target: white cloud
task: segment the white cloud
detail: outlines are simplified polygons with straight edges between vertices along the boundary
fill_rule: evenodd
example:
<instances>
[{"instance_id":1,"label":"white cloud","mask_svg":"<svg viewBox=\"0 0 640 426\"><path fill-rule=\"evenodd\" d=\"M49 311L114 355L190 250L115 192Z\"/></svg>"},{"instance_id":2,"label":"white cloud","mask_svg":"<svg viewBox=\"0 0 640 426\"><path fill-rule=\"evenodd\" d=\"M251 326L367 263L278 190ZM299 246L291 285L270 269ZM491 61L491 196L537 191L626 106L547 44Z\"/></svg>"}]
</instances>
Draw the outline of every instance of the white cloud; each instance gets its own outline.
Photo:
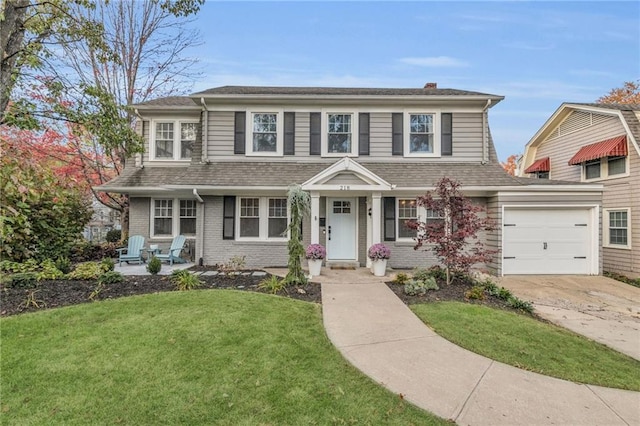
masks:
<instances>
[{"instance_id":1,"label":"white cloud","mask_svg":"<svg viewBox=\"0 0 640 426\"><path fill-rule=\"evenodd\" d=\"M425 67L468 67L469 65L467 62L454 58L446 56L439 56L435 57L411 57L401 58L399 61L405 64L418 66Z\"/></svg>"}]
</instances>

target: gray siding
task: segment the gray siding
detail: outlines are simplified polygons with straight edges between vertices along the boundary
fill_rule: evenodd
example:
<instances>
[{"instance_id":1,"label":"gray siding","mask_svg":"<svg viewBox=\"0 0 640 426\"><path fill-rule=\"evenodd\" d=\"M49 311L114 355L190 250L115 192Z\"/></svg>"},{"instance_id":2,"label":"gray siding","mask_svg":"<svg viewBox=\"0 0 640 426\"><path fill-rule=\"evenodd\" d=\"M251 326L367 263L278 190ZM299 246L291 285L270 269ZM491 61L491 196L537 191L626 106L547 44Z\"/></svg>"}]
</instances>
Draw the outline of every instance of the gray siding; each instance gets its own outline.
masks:
<instances>
[{"instance_id":1,"label":"gray siding","mask_svg":"<svg viewBox=\"0 0 640 426\"><path fill-rule=\"evenodd\" d=\"M581 147L624 134L626 130L618 117L577 111L568 116L537 149L535 159L550 157L551 179L581 181L581 166L569 166L568 161ZM605 247L606 242L602 241L602 262L604 271L616 272L632 277L640 276L640 157L629 140L629 176L614 178L607 178L594 181L605 185L601 208L631 208L631 249ZM602 240L606 221L601 219L602 226L600 231Z\"/></svg>"},{"instance_id":2,"label":"gray siding","mask_svg":"<svg viewBox=\"0 0 640 426\"><path fill-rule=\"evenodd\" d=\"M577 116L573 112L561 125L573 130L561 136L549 138L542 142L537 149L535 159L550 157L550 178L557 180L580 181L581 177L581 166L572 166L568 165L569 160L576 154L581 147L623 134L625 130L618 117L610 117L606 120L598 121L597 124L580 126L580 124L587 124L591 121L585 121L582 115Z\"/></svg>"},{"instance_id":3,"label":"gray siding","mask_svg":"<svg viewBox=\"0 0 640 426\"><path fill-rule=\"evenodd\" d=\"M480 161L482 157L482 113L453 113L453 155L436 158L406 158L399 156L392 156L391 151L392 128L391 123L392 112L370 112L370 155L357 157L359 162L378 161L383 158L392 161L441 161L448 162L471 161ZM234 139L234 111L209 111L208 115L207 138L208 142L207 151L208 159L212 161L238 159L244 155L234 155L233 145ZM274 161L324 160L330 163L336 161L336 157L326 158L309 155L309 149L310 113L306 112L296 112L295 121L295 156L273 157L247 157L252 159ZM365 108L360 112L367 112Z\"/></svg>"}]
</instances>

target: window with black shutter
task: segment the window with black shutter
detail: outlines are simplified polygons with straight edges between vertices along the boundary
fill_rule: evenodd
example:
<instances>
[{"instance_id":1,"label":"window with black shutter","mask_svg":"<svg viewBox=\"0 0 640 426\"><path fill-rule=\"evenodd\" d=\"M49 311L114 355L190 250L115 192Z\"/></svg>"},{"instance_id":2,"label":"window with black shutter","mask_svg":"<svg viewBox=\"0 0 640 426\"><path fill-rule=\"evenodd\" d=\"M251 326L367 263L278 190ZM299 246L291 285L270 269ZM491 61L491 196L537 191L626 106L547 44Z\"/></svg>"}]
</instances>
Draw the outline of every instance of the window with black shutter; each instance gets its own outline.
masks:
<instances>
[{"instance_id":1,"label":"window with black shutter","mask_svg":"<svg viewBox=\"0 0 640 426\"><path fill-rule=\"evenodd\" d=\"M321 113L310 113L310 142L309 155L321 155Z\"/></svg>"},{"instance_id":2,"label":"window with black shutter","mask_svg":"<svg viewBox=\"0 0 640 426\"><path fill-rule=\"evenodd\" d=\"M234 145L234 154L245 154L246 128L246 112L242 111L243 112L236 112L235 115Z\"/></svg>"},{"instance_id":3,"label":"window with black shutter","mask_svg":"<svg viewBox=\"0 0 640 426\"><path fill-rule=\"evenodd\" d=\"M295 155L295 112L284 112L284 155Z\"/></svg>"},{"instance_id":4,"label":"window with black shutter","mask_svg":"<svg viewBox=\"0 0 640 426\"><path fill-rule=\"evenodd\" d=\"M370 155L370 113L359 113L359 155Z\"/></svg>"},{"instance_id":5,"label":"window with black shutter","mask_svg":"<svg viewBox=\"0 0 640 426\"><path fill-rule=\"evenodd\" d=\"M452 156L452 113L441 113L441 152L443 156Z\"/></svg>"},{"instance_id":6,"label":"window with black shutter","mask_svg":"<svg viewBox=\"0 0 640 426\"><path fill-rule=\"evenodd\" d=\"M392 113L392 155L403 155L403 113Z\"/></svg>"}]
</instances>

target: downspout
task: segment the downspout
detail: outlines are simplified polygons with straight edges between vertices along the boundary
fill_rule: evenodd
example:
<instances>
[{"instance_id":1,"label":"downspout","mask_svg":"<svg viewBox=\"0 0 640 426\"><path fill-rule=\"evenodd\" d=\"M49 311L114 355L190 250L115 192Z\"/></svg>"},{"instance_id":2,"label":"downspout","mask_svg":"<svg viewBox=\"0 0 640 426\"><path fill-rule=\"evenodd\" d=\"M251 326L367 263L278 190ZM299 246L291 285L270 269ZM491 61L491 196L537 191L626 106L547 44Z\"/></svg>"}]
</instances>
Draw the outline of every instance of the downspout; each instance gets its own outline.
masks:
<instances>
[{"instance_id":1,"label":"downspout","mask_svg":"<svg viewBox=\"0 0 640 426\"><path fill-rule=\"evenodd\" d=\"M486 105L483 107L482 112L482 159L481 164L487 164L488 160L488 133L487 128L488 124L487 111L492 104L492 100L488 98Z\"/></svg>"},{"instance_id":2,"label":"downspout","mask_svg":"<svg viewBox=\"0 0 640 426\"><path fill-rule=\"evenodd\" d=\"M204 97L201 97L200 101L203 107L202 128L202 146L201 163L208 163L207 147L208 145L208 109Z\"/></svg>"},{"instance_id":3,"label":"downspout","mask_svg":"<svg viewBox=\"0 0 640 426\"><path fill-rule=\"evenodd\" d=\"M204 201L198 193L196 188L193 188L193 194L194 196L200 204L201 208L200 207L201 214L197 216L199 218L198 222L196 226L197 231L196 238L196 256L194 257L198 259L198 265L201 266L203 265L204 239L204 234L203 230L205 210L204 205Z\"/></svg>"},{"instance_id":4,"label":"downspout","mask_svg":"<svg viewBox=\"0 0 640 426\"><path fill-rule=\"evenodd\" d=\"M134 110L135 115L140 119L141 124L140 135L143 139L144 141L144 119L139 112L139 111L136 107ZM144 162L143 164L144 157L144 153L145 152L136 154L137 156L136 166L140 168L144 168ZM151 132L151 130L148 131ZM149 143L149 141L146 142ZM144 149L144 144L143 147Z\"/></svg>"}]
</instances>

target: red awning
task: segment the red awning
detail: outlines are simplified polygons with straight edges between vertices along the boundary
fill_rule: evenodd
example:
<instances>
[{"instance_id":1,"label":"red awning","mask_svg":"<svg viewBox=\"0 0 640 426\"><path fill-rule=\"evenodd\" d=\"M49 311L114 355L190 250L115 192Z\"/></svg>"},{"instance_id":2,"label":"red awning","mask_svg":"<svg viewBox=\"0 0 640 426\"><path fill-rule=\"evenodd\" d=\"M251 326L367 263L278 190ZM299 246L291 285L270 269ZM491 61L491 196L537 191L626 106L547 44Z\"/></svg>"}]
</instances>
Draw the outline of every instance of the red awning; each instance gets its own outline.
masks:
<instances>
[{"instance_id":1,"label":"red awning","mask_svg":"<svg viewBox=\"0 0 640 426\"><path fill-rule=\"evenodd\" d=\"M628 155L626 135L622 135L617 137L592 144L582 147L569 161L568 165L577 165L587 161L593 160L605 157L611 157L624 156Z\"/></svg>"},{"instance_id":2,"label":"red awning","mask_svg":"<svg viewBox=\"0 0 640 426\"><path fill-rule=\"evenodd\" d=\"M550 164L549 157L544 157L544 158L537 160L530 166L525 170L525 173L548 172L550 171Z\"/></svg>"}]
</instances>

